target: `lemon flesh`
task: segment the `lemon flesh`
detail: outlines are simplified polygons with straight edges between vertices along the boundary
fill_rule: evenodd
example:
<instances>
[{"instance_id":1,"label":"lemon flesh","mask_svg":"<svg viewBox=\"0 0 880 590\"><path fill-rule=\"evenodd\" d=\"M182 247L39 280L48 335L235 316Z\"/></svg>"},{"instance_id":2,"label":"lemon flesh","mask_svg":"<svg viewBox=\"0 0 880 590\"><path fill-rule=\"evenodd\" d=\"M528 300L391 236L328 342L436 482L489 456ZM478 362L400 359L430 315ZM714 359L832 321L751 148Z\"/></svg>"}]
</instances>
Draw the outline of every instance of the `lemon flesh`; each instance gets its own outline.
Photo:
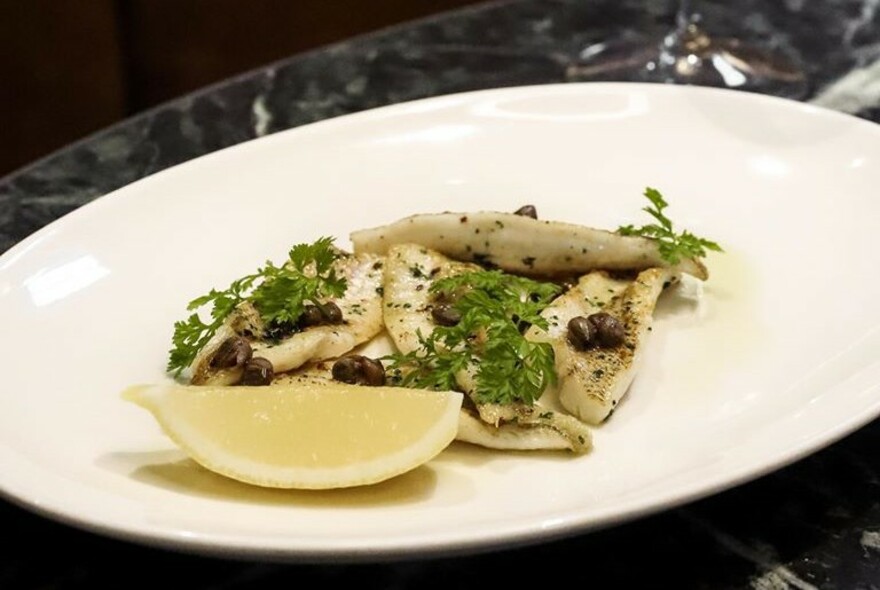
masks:
<instances>
[{"instance_id":1,"label":"lemon flesh","mask_svg":"<svg viewBox=\"0 0 880 590\"><path fill-rule=\"evenodd\" d=\"M188 386L175 384L134 386L123 392L123 398L141 405L152 413L166 434L195 460L210 470L247 483L268 487L314 489L342 488L379 482L418 467L440 453L456 437L462 394L455 392L440 392L388 387L366 387L333 382L324 384L291 384L256 387L236 386Z\"/></svg>"}]
</instances>

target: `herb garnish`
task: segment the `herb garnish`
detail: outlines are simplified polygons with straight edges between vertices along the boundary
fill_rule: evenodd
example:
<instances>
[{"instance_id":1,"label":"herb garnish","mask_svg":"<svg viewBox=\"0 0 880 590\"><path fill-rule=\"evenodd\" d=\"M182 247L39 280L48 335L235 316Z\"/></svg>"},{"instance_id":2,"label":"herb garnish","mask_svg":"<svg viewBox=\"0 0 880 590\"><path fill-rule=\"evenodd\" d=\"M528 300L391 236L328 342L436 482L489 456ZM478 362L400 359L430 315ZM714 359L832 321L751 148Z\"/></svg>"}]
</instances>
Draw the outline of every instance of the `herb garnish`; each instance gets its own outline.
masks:
<instances>
[{"instance_id":1,"label":"herb garnish","mask_svg":"<svg viewBox=\"0 0 880 590\"><path fill-rule=\"evenodd\" d=\"M437 326L427 338L419 334L420 348L409 353L389 356L388 372L404 387L446 390L457 388L455 374L470 367L476 367L473 397L477 403L534 403L548 385L556 382L553 349L549 343L527 341L519 329L530 324L546 330L548 322L539 314L561 290L556 284L543 283L493 270L480 270L440 279L431 286L431 291L441 298L453 301L452 306L462 316L455 326Z\"/></svg>"},{"instance_id":2,"label":"herb garnish","mask_svg":"<svg viewBox=\"0 0 880 590\"><path fill-rule=\"evenodd\" d=\"M626 236L640 236L657 240L660 256L670 264L676 264L684 258L694 258L706 256L706 250L722 252L722 248L715 242L694 235L686 230L679 234L675 233L671 220L664 215L663 211L668 205L659 191L649 187L645 189L644 196L651 202L652 206L647 206L642 209L656 219L659 224L649 224L637 228L632 225L622 226L617 229L617 233Z\"/></svg>"},{"instance_id":3,"label":"herb garnish","mask_svg":"<svg viewBox=\"0 0 880 590\"><path fill-rule=\"evenodd\" d=\"M167 370L177 376L192 363L198 353L222 325L226 319L241 302L249 300L258 311L265 324L295 323L302 314L307 303L321 306L319 299L343 295L347 286L344 278L337 276L333 264L340 254L333 246L333 238L324 237L311 244L299 244L292 247L288 254L288 260L280 267L269 261L255 273L247 275L232 282L227 290L221 291L213 289L206 295L193 299L187 306L188 311L194 311L211 303L210 322L205 323L196 312L184 320L175 323Z\"/></svg>"}]
</instances>

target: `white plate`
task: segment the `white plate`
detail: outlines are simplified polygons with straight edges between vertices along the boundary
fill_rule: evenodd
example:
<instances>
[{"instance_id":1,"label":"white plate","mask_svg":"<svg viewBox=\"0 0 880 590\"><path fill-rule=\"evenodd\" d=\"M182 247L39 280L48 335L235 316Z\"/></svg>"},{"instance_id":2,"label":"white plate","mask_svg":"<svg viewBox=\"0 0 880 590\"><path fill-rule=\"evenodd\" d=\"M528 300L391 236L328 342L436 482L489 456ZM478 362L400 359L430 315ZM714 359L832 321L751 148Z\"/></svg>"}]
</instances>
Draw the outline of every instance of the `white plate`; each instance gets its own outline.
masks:
<instances>
[{"instance_id":1,"label":"white plate","mask_svg":"<svg viewBox=\"0 0 880 590\"><path fill-rule=\"evenodd\" d=\"M45 228L0 257L0 319L5 378L0 401L0 488L8 497L40 513L113 536L198 551L288 559L370 559L464 551L545 540L619 522L713 493L780 467L847 434L880 414L880 249L875 245L880 231L880 126L794 102L734 92L666 86L595 84L516 88L442 97L344 117L264 138L207 156L128 186ZM610 422L595 431L595 451L582 458L559 454L504 454L455 445L425 467L376 487L323 493L255 489L209 474L185 460L146 412L118 398L127 384L161 380L173 321L183 317L187 300L252 270L266 259L281 260L290 244L333 234L345 246L350 231L391 221L410 213L449 210L510 210L533 202L542 217L605 227L647 222L641 194L646 185L660 188L671 202L669 214L679 225L723 243L728 252L708 259L713 275L696 302L676 293L665 297L640 376Z\"/></svg>"}]
</instances>

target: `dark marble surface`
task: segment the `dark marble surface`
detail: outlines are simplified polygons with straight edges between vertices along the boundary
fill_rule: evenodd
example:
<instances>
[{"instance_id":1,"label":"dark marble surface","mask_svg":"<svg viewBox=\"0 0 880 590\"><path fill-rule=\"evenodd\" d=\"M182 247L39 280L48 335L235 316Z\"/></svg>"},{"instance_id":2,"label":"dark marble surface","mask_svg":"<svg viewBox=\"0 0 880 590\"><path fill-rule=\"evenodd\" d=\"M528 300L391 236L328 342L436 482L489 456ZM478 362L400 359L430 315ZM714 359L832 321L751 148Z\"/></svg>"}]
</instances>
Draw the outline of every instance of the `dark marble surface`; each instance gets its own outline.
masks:
<instances>
[{"instance_id":1,"label":"dark marble surface","mask_svg":"<svg viewBox=\"0 0 880 590\"><path fill-rule=\"evenodd\" d=\"M542 545L472 556L386 564L334 565L283 565L221 560L147 548L86 533L39 517L0 500L0 512L6 539L14 541L0 559L0 588L117 588L134 580L168 587L237 588L343 583L365 588L423 588L515 584L534 575L536 582L606 588L880 589L880 422L875 422L829 448L780 471L712 498L615 528ZM486 4L299 55L166 104L99 133L0 180L0 252L47 223L108 192L167 167L255 137L334 116L407 100L480 88L560 82L580 49L620 30L659 32L672 24L672 7L665 2L539 1L532 0ZM749 40L803 57L810 78L805 99L880 123L880 3L876 0L748 0L700 3L706 22L720 34L737 33Z\"/></svg>"}]
</instances>

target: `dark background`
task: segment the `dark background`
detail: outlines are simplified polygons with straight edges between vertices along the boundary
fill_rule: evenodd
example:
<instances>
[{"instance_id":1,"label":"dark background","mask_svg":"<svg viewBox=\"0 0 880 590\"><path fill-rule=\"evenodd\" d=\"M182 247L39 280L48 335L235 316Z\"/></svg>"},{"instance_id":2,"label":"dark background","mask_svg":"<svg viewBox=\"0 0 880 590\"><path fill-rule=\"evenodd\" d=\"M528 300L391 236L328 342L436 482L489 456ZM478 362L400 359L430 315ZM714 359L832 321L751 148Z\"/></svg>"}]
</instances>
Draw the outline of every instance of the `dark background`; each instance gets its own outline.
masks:
<instances>
[{"instance_id":1,"label":"dark background","mask_svg":"<svg viewBox=\"0 0 880 590\"><path fill-rule=\"evenodd\" d=\"M286 56L379 28L478 2L480 0L0 0L0 176L113 122L200 87Z\"/></svg>"}]
</instances>

